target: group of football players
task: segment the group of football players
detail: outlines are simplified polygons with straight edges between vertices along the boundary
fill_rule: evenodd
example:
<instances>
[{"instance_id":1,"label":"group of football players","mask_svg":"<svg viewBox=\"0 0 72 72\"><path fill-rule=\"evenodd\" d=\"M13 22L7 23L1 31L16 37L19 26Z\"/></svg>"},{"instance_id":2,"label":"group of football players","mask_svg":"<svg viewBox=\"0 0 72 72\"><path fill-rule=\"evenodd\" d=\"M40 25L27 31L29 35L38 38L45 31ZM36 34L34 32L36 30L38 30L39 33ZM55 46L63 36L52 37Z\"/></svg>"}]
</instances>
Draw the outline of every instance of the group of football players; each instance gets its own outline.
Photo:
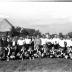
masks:
<instances>
[{"instance_id":1,"label":"group of football players","mask_svg":"<svg viewBox=\"0 0 72 72\"><path fill-rule=\"evenodd\" d=\"M14 37L9 37L11 36L5 37L1 37L0 42L0 58L1 60L5 60L9 61L10 59L14 60L21 59L21 60L28 59L32 60L33 59L34 60L36 58L46 58L44 57L53 58L64 58L68 59L68 58L72 59L72 40L68 35L66 38L60 37L57 35L55 35L52 39L50 36L46 37L46 36L39 37L39 35L35 36L37 37L32 36L32 37L27 36L25 37L16 37L18 36Z\"/></svg>"}]
</instances>

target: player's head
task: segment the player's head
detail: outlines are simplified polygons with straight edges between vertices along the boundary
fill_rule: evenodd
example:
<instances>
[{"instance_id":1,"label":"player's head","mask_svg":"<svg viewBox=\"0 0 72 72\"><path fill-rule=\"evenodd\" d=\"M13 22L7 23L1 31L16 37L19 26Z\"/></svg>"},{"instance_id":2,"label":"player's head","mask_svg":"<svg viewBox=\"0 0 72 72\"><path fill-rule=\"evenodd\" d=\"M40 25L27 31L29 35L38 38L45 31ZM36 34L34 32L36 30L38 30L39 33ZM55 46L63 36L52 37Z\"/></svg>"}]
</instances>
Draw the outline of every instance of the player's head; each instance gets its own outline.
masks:
<instances>
[{"instance_id":1,"label":"player's head","mask_svg":"<svg viewBox=\"0 0 72 72\"><path fill-rule=\"evenodd\" d=\"M37 35L37 38L39 38L39 35Z\"/></svg>"},{"instance_id":2,"label":"player's head","mask_svg":"<svg viewBox=\"0 0 72 72\"><path fill-rule=\"evenodd\" d=\"M54 38L57 38L57 35L55 35Z\"/></svg>"},{"instance_id":3,"label":"player's head","mask_svg":"<svg viewBox=\"0 0 72 72\"><path fill-rule=\"evenodd\" d=\"M63 37L60 37L61 40L63 40Z\"/></svg>"},{"instance_id":4,"label":"player's head","mask_svg":"<svg viewBox=\"0 0 72 72\"><path fill-rule=\"evenodd\" d=\"M27 38L29 38L29 35L27 35Z\"/></svg>"},{"instance_id":5,"label":"player's head","mask_svg":"<svg viewBox=\"0 0 72 72\"><path fill-rule=\"evenodd\" d=\"M22 37L18 38L21 40L24 38Z\"/></svg>"}]
</instances>

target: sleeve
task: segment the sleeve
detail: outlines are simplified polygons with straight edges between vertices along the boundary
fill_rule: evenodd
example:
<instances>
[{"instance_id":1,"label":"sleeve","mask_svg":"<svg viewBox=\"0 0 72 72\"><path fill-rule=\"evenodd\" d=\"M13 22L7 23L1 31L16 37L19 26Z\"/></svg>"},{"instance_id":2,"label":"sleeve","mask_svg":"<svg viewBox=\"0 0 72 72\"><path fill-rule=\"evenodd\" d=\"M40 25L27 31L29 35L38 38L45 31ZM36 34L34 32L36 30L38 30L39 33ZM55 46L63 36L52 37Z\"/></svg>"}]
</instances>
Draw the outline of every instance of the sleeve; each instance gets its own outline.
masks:
<instances>
[{"instance_id":1,"label":"sleeve","mask_svg":"<svg viewBox=\"0 0 72 72\"><path fill-rule=\"evenodd\" d=\"M19 43L19 39L17 42L17 46Z\"/></svg>"}]
</instances>

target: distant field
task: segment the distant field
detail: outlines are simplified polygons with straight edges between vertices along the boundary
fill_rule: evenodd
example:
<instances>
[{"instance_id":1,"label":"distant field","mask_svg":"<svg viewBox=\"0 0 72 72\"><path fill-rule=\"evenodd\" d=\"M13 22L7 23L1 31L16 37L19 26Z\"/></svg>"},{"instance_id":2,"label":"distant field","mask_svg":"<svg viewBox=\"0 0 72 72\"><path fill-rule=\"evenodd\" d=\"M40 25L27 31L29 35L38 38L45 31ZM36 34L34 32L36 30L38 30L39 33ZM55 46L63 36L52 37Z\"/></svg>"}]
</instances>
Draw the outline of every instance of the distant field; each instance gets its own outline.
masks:
<instances>
[{"instance_id":1,"label":"distant field","mask_svg":"<svg viewBox=\"0 0 72 72\"><path fill-rule=\"evenodd\" d=\"M64 59L55 59L46 58L42 59L37 59L33 60L29 61L31 60L27 60L21 61L22 60L12 61L8 61L10 62L4 61L0 61L0 72L72 72L72 60L66 59L68 60Z\"/></svg>"}]
</instances>

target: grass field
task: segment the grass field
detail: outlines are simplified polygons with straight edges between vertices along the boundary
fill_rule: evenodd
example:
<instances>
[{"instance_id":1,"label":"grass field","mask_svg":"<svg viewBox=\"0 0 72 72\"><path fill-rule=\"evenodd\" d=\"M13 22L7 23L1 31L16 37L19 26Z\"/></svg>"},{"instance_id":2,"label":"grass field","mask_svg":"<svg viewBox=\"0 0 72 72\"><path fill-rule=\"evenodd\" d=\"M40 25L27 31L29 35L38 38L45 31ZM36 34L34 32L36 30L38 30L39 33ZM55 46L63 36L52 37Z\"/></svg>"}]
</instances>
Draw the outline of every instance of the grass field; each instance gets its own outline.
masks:
<instances>
[{"instance_id":1,"label":"grass field","mask_svg":"<svg viewBox=\"0 0 72 72\"><path fill-rule=\"evenodd\" d=\"M31 60L27 60L21 61L22 60L12 61L8 61L10 62L4 61L0 61L0 72L72 72L72 60L68 59L67 60L65 59L54 58L54 59L49 58L46 58L42 59L37 59L33 60L29 61Z\"/></svg>"}]
</instances>

